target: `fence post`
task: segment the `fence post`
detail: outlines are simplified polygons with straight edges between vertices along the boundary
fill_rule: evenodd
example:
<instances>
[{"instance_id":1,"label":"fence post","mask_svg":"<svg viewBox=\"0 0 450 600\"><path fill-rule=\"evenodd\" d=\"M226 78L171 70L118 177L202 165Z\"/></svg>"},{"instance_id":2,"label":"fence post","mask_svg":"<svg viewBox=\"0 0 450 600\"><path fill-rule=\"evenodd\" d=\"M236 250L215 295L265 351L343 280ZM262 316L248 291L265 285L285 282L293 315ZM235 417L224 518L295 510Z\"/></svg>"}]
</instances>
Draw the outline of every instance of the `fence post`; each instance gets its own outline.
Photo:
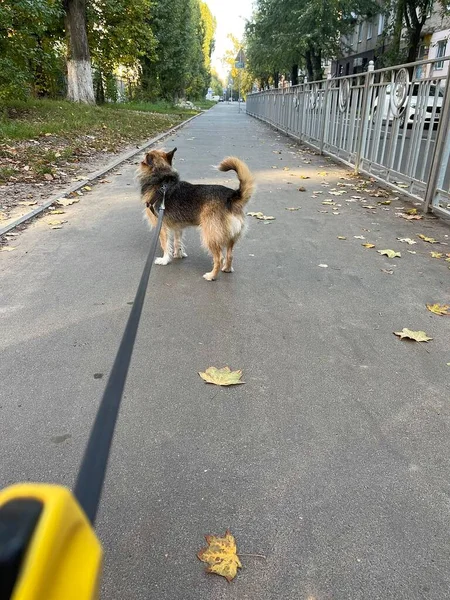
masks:
<instances>
[{"instance_id":1,"label":"fence post","mask_svg":"<svg viewBox=\"0 0 450 600\"><path fill-rule=\"evenodd\" d=\"M430 173L425 192L423 212L430 212L433 204L436 188L443 184L444 179L450 155L450 134L449 130L450 116L450 79L447 79L442 108L440 115L438 127L431 164Z\"/></svg>"},{"instance_id":2,"label":"fence post","mask_svg":"<svg viewBox=\"0 0 450 600\"><path fill-rule=\"evenodd\" d=\"M370 123L368 123L369 94L370 86L373 76L372 74L374 70L374 62L372 59L369 63L364 85L362 105L361 110L361 117L360 126L358 130L357 147L355 158L355 173L359 173L362 150L365 144L368 129L370 128Z\"/></svg>"},{"instance_id":3,"label":"fence post","mask_svg":"<svg viewBox=\"0 0 450 600\"><path fill-rule=\"evenodd\" d=\"M321 156L323 153L324 139L325 135L326 125L326 121L328 114L328 100L329 90L331 78L331 73L329 73L326 80L325 85L323 105L322 117L320 137L319 144L319 149Z\"/></svg>"}]
</instances>

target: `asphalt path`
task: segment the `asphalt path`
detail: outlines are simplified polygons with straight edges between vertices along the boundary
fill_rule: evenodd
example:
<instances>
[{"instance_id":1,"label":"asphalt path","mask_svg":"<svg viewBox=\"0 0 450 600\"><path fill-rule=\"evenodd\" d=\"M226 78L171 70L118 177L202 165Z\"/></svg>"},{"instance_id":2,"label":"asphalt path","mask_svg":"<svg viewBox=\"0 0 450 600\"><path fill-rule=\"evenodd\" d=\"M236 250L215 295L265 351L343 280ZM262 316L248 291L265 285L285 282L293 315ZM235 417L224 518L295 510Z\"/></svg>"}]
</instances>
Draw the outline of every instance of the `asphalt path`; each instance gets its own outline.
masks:
<instances>
[{"instance_id":1,"label":"asphalt path","mask_svg":"<svg viewBox=\"0 0 450 600\"><path fill-rule=\"evenodd\" d=\"M153 269L123 402L98 520L98 533L106 550L102 597L109 600L388 600L442 600L450 597L450 320L427 312L425 303L449 303L450 263L430 257L430 251L450 252L448 224L430 218L409 222L394 214L408 204L399 199L382 208L368 193L355 191L350 171L304 149L231 105L220 104L165 141L165 148L178 147L174 163L185 180L237 185L234 175L212 170L225 155L234 154L247 161L259 186L248 208L276 218L268 224L249 217L249 232L236 249L234 274L221 274L217 282L206 282L201 275L211 267L194 229L187 235L187 258ZM143 268L151 235L144 221L134 174L137 158L121 166L57 218L68 219L61 229L51 229L49 216L37 220L10 243L16 250L1 253L0 485L21 481L50 481L72 486ZM233 583L206 573L196 554L204 545L203 534L223 534L227 528L236 536L239 552L266 556L242 556L243 568ZM197 374L209 366L243 369L245 385L222 389L204 383ZM427 344L401 341L392 333L405 327L425 331L434 339ZM386 248L401 251L401 258L389 259L376 252ZM428 245L416 236L421 233L442 242ZM397 237L418 240L413 246L398 241ZM327 198L340 204L335 216ZM359 195L377 209L365 209ZM366 241L377 245L373 250L360 245ZM340 196L328 194L332 190L348 192Z\"/></svg>"}]
</instances>

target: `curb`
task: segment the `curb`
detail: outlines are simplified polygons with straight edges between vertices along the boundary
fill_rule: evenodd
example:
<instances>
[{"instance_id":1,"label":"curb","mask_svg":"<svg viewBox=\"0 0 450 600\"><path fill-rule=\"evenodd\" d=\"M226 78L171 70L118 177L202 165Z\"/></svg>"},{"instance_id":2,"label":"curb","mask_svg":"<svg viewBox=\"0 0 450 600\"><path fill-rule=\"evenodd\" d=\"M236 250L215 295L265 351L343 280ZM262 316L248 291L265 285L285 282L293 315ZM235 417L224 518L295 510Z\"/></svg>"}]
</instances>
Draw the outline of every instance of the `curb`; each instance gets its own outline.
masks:
<instances>
[{"instance_id":1,"label":"curb","mask_svg":"<svg viewBox=\"0 0 450 600\"><path fill-rule=\"evenodd\" d=\"M126 152L101 169L92 173L82 180L77 182L53 196L38 207L13 221L0 229L0 236L4 235L21 224L33 218L43 212L58 201L57 200L65 196L82 188L105 174L127 160L142 152L147 148L164 138L171 135L204 113L200 112L165 132L164 132L149 140L139 147L135 149Z\"/></svg>"}]
</instances>

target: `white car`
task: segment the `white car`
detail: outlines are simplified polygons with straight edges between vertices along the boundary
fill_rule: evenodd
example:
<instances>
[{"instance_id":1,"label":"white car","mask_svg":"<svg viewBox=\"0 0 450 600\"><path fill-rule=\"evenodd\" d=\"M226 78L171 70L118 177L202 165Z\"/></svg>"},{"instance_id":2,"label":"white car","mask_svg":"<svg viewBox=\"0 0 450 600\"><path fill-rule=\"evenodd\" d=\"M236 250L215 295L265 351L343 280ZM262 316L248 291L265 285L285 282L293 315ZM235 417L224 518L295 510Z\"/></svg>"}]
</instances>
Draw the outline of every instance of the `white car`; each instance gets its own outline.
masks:
<instances>
[{"instance_id":1,"label":"white car","mask_svg":"<svg viewBox=\"0 0 450 600\"><path fill-rule=\"evenodd\" d=\"M442 88L434 84L428 86L425 84L420 85L415 82L410 88L402 107L400 108L399 117L400 127L408 126L412 125L416 116L424 119L425 124L430 125L434 110L433 125L438 123L443 101L444 92ZM385 89L381 88L379 95L375 98L372 119L375 123L377 119L378 107L382 103L382 120L392 122L394 118L391 106L391 96L392 84L388 84Z\"/></svg>"}]
</instances>

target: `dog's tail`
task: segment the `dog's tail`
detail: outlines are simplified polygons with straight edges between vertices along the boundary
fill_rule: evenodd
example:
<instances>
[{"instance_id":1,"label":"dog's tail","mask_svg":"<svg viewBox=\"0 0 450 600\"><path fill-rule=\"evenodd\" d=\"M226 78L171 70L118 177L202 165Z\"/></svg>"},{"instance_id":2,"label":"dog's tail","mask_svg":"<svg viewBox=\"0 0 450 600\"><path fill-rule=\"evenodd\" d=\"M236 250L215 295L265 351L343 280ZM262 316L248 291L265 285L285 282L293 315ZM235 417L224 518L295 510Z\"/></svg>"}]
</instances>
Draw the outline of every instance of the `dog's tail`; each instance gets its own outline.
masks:
<instances>
[{"instance_id":1,"label":"dog's tail","mask_svg":"<svg viewBox=\"0 0 450 600\"><path fill-rule=\"evenodd\" d=\"M254 179L247 165L242 161L236 157L226 157L220 164L218 168L221 171L235 170L237 174L240 184L238 192L239 196L235 200L244 204L248 202L254 190L255 184Z\"/></svg>"}]
</instances>

